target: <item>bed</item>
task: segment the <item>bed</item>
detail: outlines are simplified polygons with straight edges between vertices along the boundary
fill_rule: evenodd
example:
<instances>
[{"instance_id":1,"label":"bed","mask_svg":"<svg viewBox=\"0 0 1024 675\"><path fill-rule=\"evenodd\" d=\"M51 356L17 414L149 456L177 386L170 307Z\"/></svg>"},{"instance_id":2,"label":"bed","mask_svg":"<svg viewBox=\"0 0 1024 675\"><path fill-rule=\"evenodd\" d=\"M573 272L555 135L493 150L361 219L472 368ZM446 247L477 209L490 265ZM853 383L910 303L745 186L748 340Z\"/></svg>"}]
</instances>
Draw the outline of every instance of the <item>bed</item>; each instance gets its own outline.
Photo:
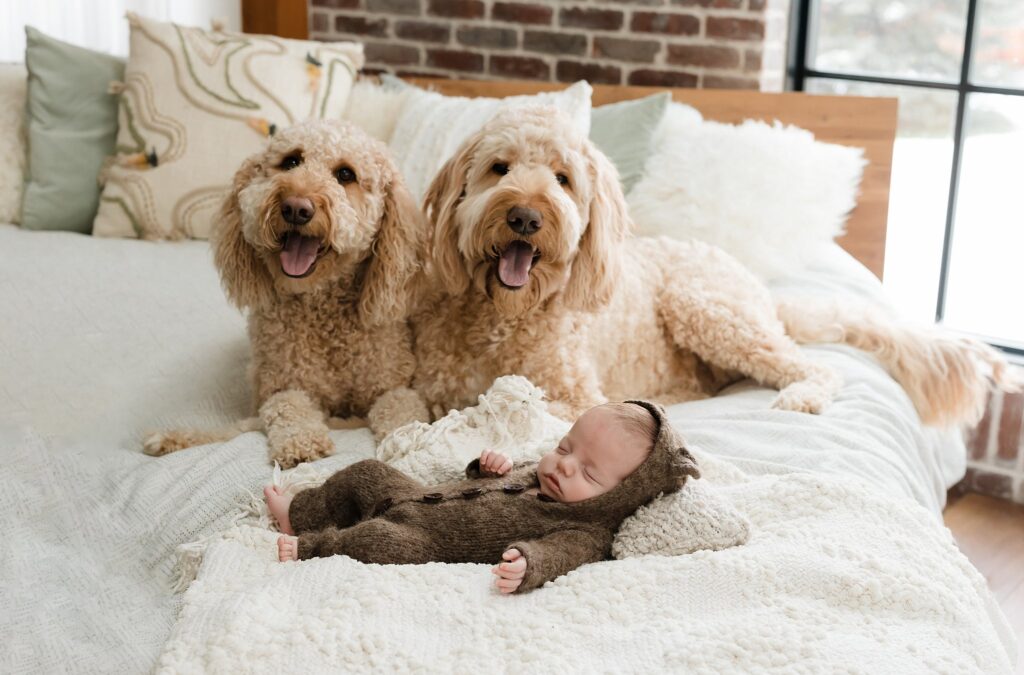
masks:
<instances>
[{"instance_id":1,"label":"bed","mask_svg":"<svg viewBox=\"0 0 1024 675\"><path fill-rule=\"evenodd\" d=\"M844 374L844 390L824 415L810 416L767 409L773 392L742 382L713 399L671 406L669 413L705 464L705 479L751 521L751 539L745 546L673 557L653 556L590 565L520 599L490 593L486 565L369 566L342 559L279 567L272 559L273 533L252 502L274 475L261 433L156 459L140 453L140 438L147 429L225 424L250 414L244 319L224 300L206 242L148 242L26 231L0 224L0 305L6 309L0 336L0 450L9 479L0 497L4 545L0 554L0 668L5 672L49 672L70 667L85 672L269 671L276 668L446 671L551 669L562 658L582 670L824 669L973 672L1008 672L1016 658L1016 642L979 573L962 557L940 519L946 491L964 474L965 450L959 432L923 428L908 398L869 356L841 346L807 347ZM879 284L895 109L893 101L723 92L674 91L712 119L777 118L810 128L821 139L864 147L871 162L845 238L808 269L771 283L776 294L811 293L884 304ZM339 452L318 464L320 474L376 453L368 430L332 431ZM531 83L436 83L450 93L501 95L542 88ZM595 87L595 104L649 93L639 88ZM174 590L190 551L196 581Z\"/></svg>"}]
</instances>

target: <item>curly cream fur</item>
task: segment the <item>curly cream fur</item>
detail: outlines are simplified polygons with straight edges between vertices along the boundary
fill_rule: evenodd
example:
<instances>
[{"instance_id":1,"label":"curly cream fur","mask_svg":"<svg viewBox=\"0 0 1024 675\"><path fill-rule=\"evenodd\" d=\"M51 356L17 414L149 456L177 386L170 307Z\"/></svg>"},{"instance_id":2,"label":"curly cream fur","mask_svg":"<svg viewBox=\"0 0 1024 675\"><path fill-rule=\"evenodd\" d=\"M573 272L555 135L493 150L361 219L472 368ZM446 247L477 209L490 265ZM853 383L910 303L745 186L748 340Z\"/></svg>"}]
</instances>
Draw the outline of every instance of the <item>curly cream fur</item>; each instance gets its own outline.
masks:
<instances>
[{"instance_id":1,"label":"curly cream fur","mask_svg":"<svg viewBox=\"0 0 1024 675\"><path fill-rule=\"evenodd\" d=\"M287 467L331 454L334 448L327 434L331 417L368 416L388 426L373 428L378 437L400 424L425 417L422 404L398 397L409 405L399 410L391 396L387 415L369 415L377 398L391 390L409 387L414 367L407 316L409 298L420 270L426 234L423 220L384 146L349 123L334 121L309 122L278 132L265 151L248 159L238 171L213 235L214 257L229 299L247 312L252 354L250 372L262 426L267 432L272 458ZM281 218L281 203L290 196L305 196L315 205L315 215L298 231L321 240L318 258L307 277L293 278L284 273L281 259L283 235L297 227ZM233 428L214 433L170 432L151 437L145 446L150 454L162 454L198 439L221 440L232 435ZM353 169L357 180L341 184L334 173L342 166ZM284 157L302 156L299 167L281 169Z\"/></svg>"},{"instance_id":2,"label":"curly cream fur","mask_svg":"<svg viewBox=\"0 0 1024 675\"><path fill-rule=\"evenodd\" d=\"M806 356L787 333L769 291L744 267L720 249L702 243L632 237L624 200L611 163L554 109L540 107L506 112L469 139L442 169L426 195L426 209L433 222L431 249L434 279L427 284L438 291L413 318L417 360L416 385L436 415L472 404L498 375L525 375L546 391L556 413L569 419L598 402L639 396L669 403L713 395L727 384L746 376L780 390L772 407L812 413L825 409L842 383L838 373ZM885 322L846 326L831 339L871 349L877 340L901 356L882 359L909 392L926 421L963 421L972 418L984 398L985 374L967 355L999 360L973 346L905 332ZM496 270L499 253L516 239L527 240L538 254L525 286L514 290L502 284ZM543 213L543 227L533 235L517 235L505 224L505 213L515 205L529 206ZM828 337L805 326L794 331L798 339ZM945 391L934 388L940 379L951 376ZM509 166L506 174L492 170L495 163ZM558 173L568 176L568 185L559 184Z\"/></svg>"}]
</instances>

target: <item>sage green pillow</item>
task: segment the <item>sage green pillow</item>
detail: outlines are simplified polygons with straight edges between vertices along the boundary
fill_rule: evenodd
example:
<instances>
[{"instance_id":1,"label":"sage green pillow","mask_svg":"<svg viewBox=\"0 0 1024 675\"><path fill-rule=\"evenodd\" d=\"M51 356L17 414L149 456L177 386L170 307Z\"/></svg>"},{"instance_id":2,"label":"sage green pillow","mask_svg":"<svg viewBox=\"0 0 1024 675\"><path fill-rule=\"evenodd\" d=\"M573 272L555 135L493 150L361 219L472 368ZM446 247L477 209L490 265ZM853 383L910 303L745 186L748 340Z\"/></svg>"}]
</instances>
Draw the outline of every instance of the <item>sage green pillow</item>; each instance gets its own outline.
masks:
<instances>
[{"instance_id":1,"label":"sage green pillow","mask_svg":"<svg viewBox=\"0 0 1024 675\"><path fill-rule=\"evenodd\" d=\"M628 193L642 176L645 164L651 150L650 144L653 133L660 122L671 99L669 92L662 92L650 96L592 108L590 138L609 158L617 168L624 193Z\"/></svg>"},{"instance_id":2,"label":"sage green pillow","mask_svg":"<svg viewBox=\"0 0 1024 675\"><path fill-rule=\"evenodd\" d=\"M27 118L28 134L28 177L22 203L21 226L26 229L43 230L62 230L89 233L97 210L100 191L97 176L106 156L113 154L118 125L117 114L117 97L108 93L109 82L123 79L125 64L123 59L64 43L26 26L26 64L28 71Z\"/></svg>"}]
</instances>

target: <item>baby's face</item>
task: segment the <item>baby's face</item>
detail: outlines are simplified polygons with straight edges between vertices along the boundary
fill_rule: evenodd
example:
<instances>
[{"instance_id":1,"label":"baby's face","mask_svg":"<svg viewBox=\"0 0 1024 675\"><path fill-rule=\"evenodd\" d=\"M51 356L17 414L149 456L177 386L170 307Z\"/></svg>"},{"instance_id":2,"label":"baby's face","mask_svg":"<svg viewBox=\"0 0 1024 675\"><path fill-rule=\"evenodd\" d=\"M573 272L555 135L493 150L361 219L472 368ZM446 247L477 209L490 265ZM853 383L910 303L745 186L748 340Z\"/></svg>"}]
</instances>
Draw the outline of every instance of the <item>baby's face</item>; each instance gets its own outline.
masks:
<instances>
[{"instance_id":1,"label":"baby's face","mask_svg":"<svg viewBox=\"0 0 1024 675\"><path fill-rule=\"evenodd\" d=\"M598 496L611 490L640 466L646 457L646 445L638 435L627 430L608 408L597 407L589 410L579 417L557 448L542 457L537 469L541 492L560 502L577 502Z\"/></svg>"}]
</instances>

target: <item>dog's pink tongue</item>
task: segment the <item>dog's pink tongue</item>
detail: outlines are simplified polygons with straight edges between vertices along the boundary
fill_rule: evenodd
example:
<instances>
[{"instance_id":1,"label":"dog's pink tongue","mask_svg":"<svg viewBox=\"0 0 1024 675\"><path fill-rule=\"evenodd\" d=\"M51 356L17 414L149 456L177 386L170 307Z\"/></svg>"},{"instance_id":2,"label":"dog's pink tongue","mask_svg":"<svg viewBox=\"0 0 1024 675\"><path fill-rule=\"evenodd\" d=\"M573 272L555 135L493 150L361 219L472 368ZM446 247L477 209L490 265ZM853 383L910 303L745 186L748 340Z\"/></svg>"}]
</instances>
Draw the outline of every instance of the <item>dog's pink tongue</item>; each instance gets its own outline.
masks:
<instances>
[{"instance_id":1,"label":"dog's pink tongue","mask_svg":"<svg viewBox=\"0 0 1024 675\"><path fill-rule=\"evenodd\" d=\"M283 271L290 276L299 277L307 273L316 260L319 245L319 241L316 237L302 236L292 231L285 235L280 258Z\"/></svg>"},{"instance_id":2,"label":"dog's pink tongue","mask_svg":"<svg viewBox=\"0 0 1024 675\"><path fill-rule=\"evenodd\" d=\"M524 241L514 241L503 251L499 260L498 273L500 280L507 286L518 288L527 283L533 260L533 248Z\"/></svg>"}]
</instances>

